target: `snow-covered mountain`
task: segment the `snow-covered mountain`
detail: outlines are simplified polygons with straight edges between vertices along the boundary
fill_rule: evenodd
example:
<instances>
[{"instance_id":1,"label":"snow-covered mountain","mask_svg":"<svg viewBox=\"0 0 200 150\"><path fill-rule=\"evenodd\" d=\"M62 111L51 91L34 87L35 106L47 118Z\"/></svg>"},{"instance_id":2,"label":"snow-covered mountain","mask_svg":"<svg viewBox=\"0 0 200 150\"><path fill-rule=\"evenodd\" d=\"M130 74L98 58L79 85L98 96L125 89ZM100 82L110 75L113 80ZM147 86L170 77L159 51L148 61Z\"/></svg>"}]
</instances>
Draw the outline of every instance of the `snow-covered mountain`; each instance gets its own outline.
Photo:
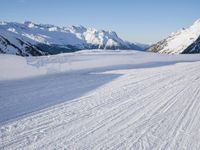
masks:
<instances>
[{"instance_id":1,"label":"snow-covered mountain","mask_svg":"<svg viewBox=\"0 0 200 150\"><path fill-rule=\"evenodd\" d=\"M147 49L149 51L162 53L173 54L182 54L189 53L187 54L194 53L200 53L200 19L199 19L190 27L186 29L184 28L179 31L175 33L173 33L167 38L161 41Z\"/></svg>"},{"instance_id":2,"label":"snow-covered mountain","mask_svg":"<svg viewBox=\"0 0 200 150\"><path fill-rule=\"evenodd\" d=\"M38 24L28 21L23 23L9 22L5 22L1 21L0 24L0 53L14 54L24 56L37 56L49 54L56 54L66 52L71 52L84 49L129 49L142 50L142 48L133 43L126 42L119 38L115 32L111 31L97 30L93 28L86 28L82 26L78 26L60 27L52 25L46 24Z\"/></svg>"}]
</instances>

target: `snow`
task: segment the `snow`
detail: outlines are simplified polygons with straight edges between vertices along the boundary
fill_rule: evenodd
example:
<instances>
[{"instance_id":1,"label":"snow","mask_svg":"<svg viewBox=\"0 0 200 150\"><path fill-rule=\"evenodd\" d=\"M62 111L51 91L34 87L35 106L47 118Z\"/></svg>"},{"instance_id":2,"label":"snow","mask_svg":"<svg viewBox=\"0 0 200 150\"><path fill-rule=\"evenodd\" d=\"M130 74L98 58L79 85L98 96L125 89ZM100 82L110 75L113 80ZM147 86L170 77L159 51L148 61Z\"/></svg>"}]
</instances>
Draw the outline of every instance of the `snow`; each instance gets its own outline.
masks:
<instances>
[{"instance_id":1,"label":"snow","mask_svg":"<svg viewBox=\"0 0 200 150\"><path fill-rule=\"evenodd\" d=\"M27 64L27 60L22 57L9 55L0 55L0 68L1 72L0 76L0 80L7 80L23 78L28 77L45 74L45 70L41 68L41 69Z\"/></svg>"},{"instance_id":2,"label":"snow","mask_svg":"<svg viewBox=\"0 0 200 150\"><path fill-rule=\"evenodd\" d=\"M167 44L163 49L158 52L162 53L166 53L165 52L173 54L179 54L181 53L189 46L194 42L195 42L200 35L200 22L198 19L192 26L186 29L183 29L175 33L172 33L170 37L168 38L167 39Z\"/></svg>"},{"instance_id":3,"label":"snow","mask_svg":"<svg viewBox=\"0 0 200 150\"><path fill-rule=\"evenodd\" d=\"M50 44L46 39L50 38L48 36L38 35L29 34L23 33L22 36L26 37L34 41L46 44Z\"/></svg>"},{"instance_id":4,"label":"snow","mask_svg":"<svg viewBox=\"0 0 200 150\"><path fill-rule=\"evenodd\" d=\"M199 55L194 55L168 56L149 53L125 50L122 51L118 50L98 50L85 50L72 53L61 54L49 56L29 57L24 57L8 55L0 55L0 68L1 72L0 76L0 80L9 80L25 78L51 74L66 72L72 72L86 70L90 69L114 66L129 65L145 63L150 62L163 64L161 63L168 63L186 61L192 61L199 60Z\"/></svg>"},{"instance_id":5,"label":"snow","mask_svg":"<svg viewBox=\"0 0 200 150\"><path fill-rule=\"evenodd\" d=\"M13 32L17 34L18 34L14 28L8 28L8 31Z\"/></svg>"},{"instance_id":6,"label":"snow","mask_svg":"<svg viewBox=\"0 0 200 150\"><path fill-rule=\"evenodd\" d=\"M6 25L6 22L4 21L0 21L0 25Z\"/></svg>"},{"instance_id":7,"label":"snow","mask_svg":"<svg viewBox=\"0 0 200 150\"><path fill-rule=\"evenodd\" d=\"M0 55L0 130L0 149L181 149L200 149L200 102L199 104L200 96L199 90L200 78L199 72L200 66L200 59L199 55L177 55L171 56L151 53L132 51L116 51L88 50L74 53L65 54L61 54L53 56L31 57L25 58L17 56L7 55Z\"/></svg>"},{"instance_id":8,"label":"snow","mask_svg":"<svg viewBox=\"0 0 200 150\"><path fill-rule=\"evenodd\" d=\"M75 46L75 47L83 49L85 47L89 48L88 47L92 45L95 46L100 46L104 47L105 45L109 45L110 47L123 45L124 47L131 48L129 44L118 37L116 33L112 31L96 30L98 29L90 28L86 28L82 26L78 26L60 27L52 25L41 24L37 24L29 21L27 21L23 23L7 22L1 22L0 25L0 35L9 40L12 44L16 45L21 49L22 49L17 40L15 39L20 39L24 41L33 45L41 44L56 45L62 46L71 45Z\"/></svg>"}]
</instances>

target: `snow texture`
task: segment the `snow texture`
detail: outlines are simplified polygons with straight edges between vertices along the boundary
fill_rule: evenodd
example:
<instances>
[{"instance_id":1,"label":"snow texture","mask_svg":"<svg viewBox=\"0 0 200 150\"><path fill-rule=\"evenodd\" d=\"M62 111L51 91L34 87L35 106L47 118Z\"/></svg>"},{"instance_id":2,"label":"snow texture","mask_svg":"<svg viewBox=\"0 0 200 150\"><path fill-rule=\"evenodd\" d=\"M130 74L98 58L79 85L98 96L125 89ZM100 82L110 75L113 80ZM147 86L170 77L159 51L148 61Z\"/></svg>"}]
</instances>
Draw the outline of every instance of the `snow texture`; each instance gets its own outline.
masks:
<instances>
[{"instance_id":1,"label":"snow texture","mask_svg":"<svg viewBox=\"0 0 200 150\"><path fill-rule=\"evenodd\" d=\"M111 51L89 50L75 53L61 54L53 56L31 57L25 58L17 56L7 55L0 55L0 115L0 149L99 149L181 149L191 149L196 150L200 149L200 91L199 87L200 81L199 69L200 69L199 55L165 55L133 51Z\"/></svg>"}]
</instances>

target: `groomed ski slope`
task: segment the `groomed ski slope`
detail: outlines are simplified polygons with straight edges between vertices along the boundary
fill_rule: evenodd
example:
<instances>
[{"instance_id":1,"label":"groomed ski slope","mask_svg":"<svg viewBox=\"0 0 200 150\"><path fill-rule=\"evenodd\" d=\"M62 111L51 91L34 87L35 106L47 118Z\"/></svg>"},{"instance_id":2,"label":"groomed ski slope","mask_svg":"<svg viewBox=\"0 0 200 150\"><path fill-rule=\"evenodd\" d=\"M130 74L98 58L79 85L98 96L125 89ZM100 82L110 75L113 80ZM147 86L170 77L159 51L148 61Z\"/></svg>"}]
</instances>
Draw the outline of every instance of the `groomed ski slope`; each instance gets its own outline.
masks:
<instances>
[{"instance_id":1,"label":"groomed ski slope","mask_svg":"<svg viewBox=\"0 0 200 150\"><path fill-rule=\"evenodd\" d=\"M0 64L0 70L5 74L0 76L0 149L90 149L177 149L189 149L196 150L200 149L200 60L200 55L175 55L173 56L133 51L84 51L76 53L68 54L63 54L49 57L23 58L15 56L5 55L1 55ZM16 70L14 76L12 68L13 64L22 69ZM5 66L7 58L13 59L14 64L7 62L7 66Z\"/></svg>"}]
</instances>

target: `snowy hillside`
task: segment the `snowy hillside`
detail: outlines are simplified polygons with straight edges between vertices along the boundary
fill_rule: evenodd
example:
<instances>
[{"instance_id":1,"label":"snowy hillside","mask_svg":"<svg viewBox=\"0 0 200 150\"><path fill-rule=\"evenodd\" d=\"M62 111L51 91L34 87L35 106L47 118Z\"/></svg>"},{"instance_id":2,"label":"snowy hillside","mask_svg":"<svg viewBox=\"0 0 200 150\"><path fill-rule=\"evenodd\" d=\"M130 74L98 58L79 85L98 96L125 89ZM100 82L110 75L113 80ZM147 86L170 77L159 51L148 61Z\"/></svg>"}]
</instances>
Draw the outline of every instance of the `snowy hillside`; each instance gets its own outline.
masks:
<instances>
[{"instance_id":1,"label":"snowy hillside","mask_svg":"<svg viewBox=\"0 0 200 150\"><path fill-rule=\"evenodd\" d=\"M175 33L173 33L167 38L159 42L148 49L148 51L163 53L172 54L192 53L200 53L200 19L199 19L190 27L186 29L184 28L179 31Z\"/></svg>"},{"instance_id":2,"label":"snowy hillside","mask_svg":"<svg viewBox=\"0 0 200 150\"><path fill-rule=\"evenodd\" d=\"M126 42L119 38L115 32L111 31L97 30L93 28L86 28L82 26L78 26L60 27L52 25L40 24L36 24L32 22L26 22L22 24L21 23L7 22L2 21L0 24L0 53L13 54L24 56L30 56L28 55L37 56L49 54L55 54L67 52L73 52L78 50L87 49L127 49L142 50L142 48L133 43Z\"/></svg>"},{"instance_id":3,"label":"snowy hillside","mask_svg":"<svg viewBox=\"0 0 200 150\"><path fill-rule=\"evenodd\" d=\"M107 149L132 149L136 150L140 149L149 150L153 149L176 150L182 149L200 150L200 86L200 55L165 55L135 51L126 51L86 50L73 53L36 57L22 57L11 55L0 55L0 145L0 149L6 150L21 149Z\"/></svg>"}]
</instances>

